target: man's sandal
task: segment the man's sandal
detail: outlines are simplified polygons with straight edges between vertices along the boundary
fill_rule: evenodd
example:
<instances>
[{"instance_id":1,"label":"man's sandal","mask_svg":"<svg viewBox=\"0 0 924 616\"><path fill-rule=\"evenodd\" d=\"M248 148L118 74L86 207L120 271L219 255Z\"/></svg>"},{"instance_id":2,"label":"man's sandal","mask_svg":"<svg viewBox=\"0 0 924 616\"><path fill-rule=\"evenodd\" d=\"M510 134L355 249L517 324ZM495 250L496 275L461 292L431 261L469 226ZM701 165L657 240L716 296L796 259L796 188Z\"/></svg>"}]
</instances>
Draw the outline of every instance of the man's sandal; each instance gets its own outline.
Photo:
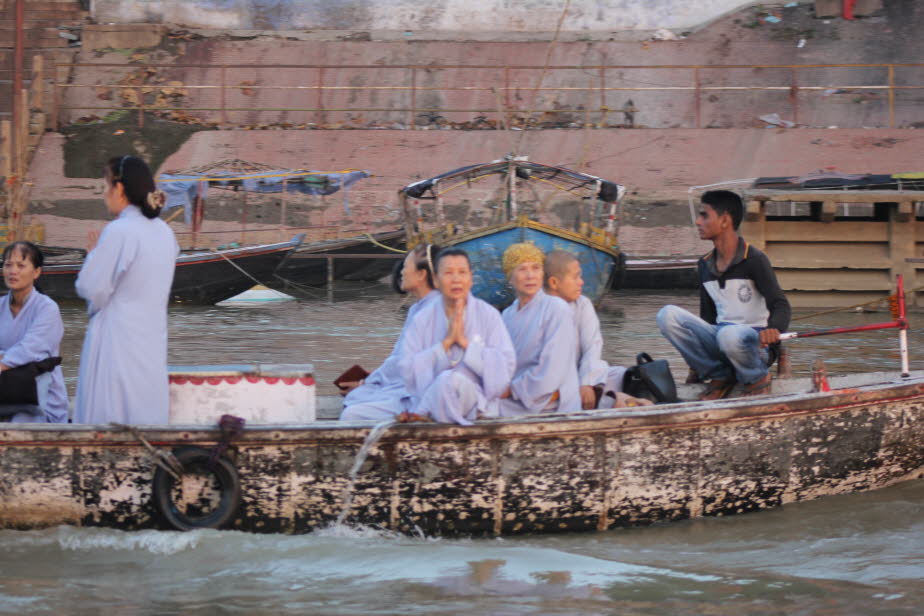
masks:
<instances>
[{"instance_id":1,"label":"man's sandal","mask_svg":"<svg viewBox=\"0 0 924 616\"><path fill-rule=\"evenodd\" d=\"M769 372L763 377L753 383L744 385L742 393L743 396L748 397L762 395L771 393L772 376Z\"/></svg>"},{"instance_id":2,"label":"man's sandal","mask_svg":"<svg viewBox=\"0 0 924 616\"><path fill-rule=\"evenodd\" d=\"M713 379L707 383L705 388L698 398L701 401L716 400L725 398L735 386L735 380L727 380Z\"/></svg>"}]
</instances>

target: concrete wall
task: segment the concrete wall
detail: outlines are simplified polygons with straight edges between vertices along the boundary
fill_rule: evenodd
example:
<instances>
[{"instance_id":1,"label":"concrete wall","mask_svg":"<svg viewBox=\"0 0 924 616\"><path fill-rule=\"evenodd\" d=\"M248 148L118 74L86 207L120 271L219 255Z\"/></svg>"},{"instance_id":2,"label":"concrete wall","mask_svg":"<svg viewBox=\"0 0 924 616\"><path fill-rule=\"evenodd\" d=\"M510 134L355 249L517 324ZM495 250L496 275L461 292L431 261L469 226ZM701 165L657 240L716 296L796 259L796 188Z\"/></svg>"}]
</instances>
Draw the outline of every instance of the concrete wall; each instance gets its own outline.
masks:
<instances>
[{"instance_id":1,"label":"concrete wall","mask_svg":"<svg viewBox=\"0 0 924 616\"><path fill-rule=\"evenodd\" d=\"M202 28L279 30L319 29L352 30L469 31L549 32L555 30L564 6L563 0L469 0L465 2L446 0L433 0L423 3L412 0L231 0L94 0L91 14L98 23L173 23ZM568 31L603 31L673 29L692 29L753 2L742 0L645 0L572 0L562 29Z\"/></svg>"},{"instance_id":2,"label":"concrete wall","mask_svg":"<svg viewBox=\"0 0 924 616\"><path fill-rule=\"evenodd\" d=\"M566 166L625 184L630 189L620 221L619 242L630 255L703 254L709 247L693 231L686 199L688 187L741 178L798 175L822 168L846 172L893 172L914 170L924 146L924 132L915 130L809 129L790 130L704 129L699 130L609 129L590 131L526 131L518 149L536 162ZM328 227L343 231L396 228L401 224L396 191L405 184L465 165L490 161L510 151L510 136L503 131L203 131L195 134L161 165L162 170L183 169L233 157L282 167L327 170L366 169L375 174L349 190L350 215L344 211L342 193L314 198L303 204L289 203L289 227ZM64 135L46 132L29 172L33 184L29 209L30 221L45 224L47 244L83 247L89 229L100 227L105 217L101 179L65 177ZM225 242L239 239L241 211L238 196L215 194L204 228ZM249 228L278 229L279 207L268 203L263 209L250 197ZM143 155L150 145L125 143ZM178 234L187 231L180 218L174 224Z\"/></svg>"}]
</instances>

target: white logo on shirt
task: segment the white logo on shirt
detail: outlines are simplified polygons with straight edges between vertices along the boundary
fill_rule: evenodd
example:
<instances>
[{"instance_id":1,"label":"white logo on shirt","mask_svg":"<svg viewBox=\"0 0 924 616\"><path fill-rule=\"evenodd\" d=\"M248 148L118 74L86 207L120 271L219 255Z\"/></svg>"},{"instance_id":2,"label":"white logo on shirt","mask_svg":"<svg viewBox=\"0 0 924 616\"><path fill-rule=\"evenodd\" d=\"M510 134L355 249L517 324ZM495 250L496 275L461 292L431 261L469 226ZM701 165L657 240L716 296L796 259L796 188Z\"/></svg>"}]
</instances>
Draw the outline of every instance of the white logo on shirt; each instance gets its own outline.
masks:
<instances>
[{"instance_id":1,"label":"white logo on shirt","mask_svg":"<svg viewBox=\"0 0 924 616\"><path fill-rule=\"evenodd\" d=\"M739 301L743 303L749 303L753 297L753 294L750 285L746 284L742 284L738 289L737 294Z\"/></svg>"}]
</instances>

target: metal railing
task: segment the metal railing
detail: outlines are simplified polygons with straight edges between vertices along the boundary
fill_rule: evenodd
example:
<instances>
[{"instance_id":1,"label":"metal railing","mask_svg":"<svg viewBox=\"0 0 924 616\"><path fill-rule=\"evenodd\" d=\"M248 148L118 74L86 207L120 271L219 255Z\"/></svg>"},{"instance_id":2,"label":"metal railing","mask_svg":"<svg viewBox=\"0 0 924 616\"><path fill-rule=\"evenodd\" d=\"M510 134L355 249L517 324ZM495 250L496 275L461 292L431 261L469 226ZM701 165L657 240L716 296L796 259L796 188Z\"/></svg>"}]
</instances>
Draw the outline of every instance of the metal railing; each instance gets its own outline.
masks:
<instances>
[{"instance_id":1,"label":"metal railing","mask_svg":"<svg viewBox=\"0 0 924 616\"><path fill-rule=\"evenodd\" d=\"M886 127L896 128L896 96L902 92L924 90L924 79L915 80L914 70L924 69L924 64L838 64L640 65L506 66L494 65L358 65L288 64L284 65L57 63L53 88L55 126L63 111L136 112L139 125L143 125L145 112L171 113L204 112L218 115L207 120L219 127L237 126L228 117L235 112L299 112L314 115L314 126L322 128L329 113L377 113L403 116L405 129L423 128L418 118L429 115L437 125L442 114L468 114L468 119L452 124L452 128L526 128L543 127L537 118L564 114L579 115L581 127L608 128L611 114L624 114L623 126L634 124L635 108L631 105L609 106L613 93L688 93L692 98L692 128L703 128L703 97L720 92L786 92L792 124L800 124L801 98L811 93L885 93ZM307 95L308 105L264 107L233 103L231 96L271 90ZM83 75L81 69L121 69L130 69L137 77L130 83L94 84L68 82ZM184 83L170 86L147 79L160 71L206 70L217 79L217 83ZM66 100L66 91L92 88L129 92L124 100L103 104L77 103ZM862 71L856 83L814 83L806 79L808 71L836 69ZM433 95L459 93L489 94L489 102L462 106L432 104ZM354 104L340 95L399 93L394 106ZM386 71L400 74L381 85L339 85L339 78L348 75L372 82ZM286 70L306 71L301 85L276 85L267 82ZM214 104L171 104L170 100L189 98L189 92L217 94ZM654 85L625 75L636 70L677 83ZM546 73L546 84L568 78L565 72L581 71L579 76L562 85L539 85L539 70ZM152 95L170 89L183 94L151 102ZM448 83L429 84L441 70L452 76ZM580 95L574 105L555 104L555 98ZM732 74L741 70L752 71L747 81ZM231 79L232 74L244 70L250 79ZM871 84L869 72L881 72ZM900 83L897 72L909 72ZM540 94L554 102L539 101ZM531 94L532 100L525 100L522 93ZM484 72L492 75L486 82Z\"/></svg>"}]
</instances>

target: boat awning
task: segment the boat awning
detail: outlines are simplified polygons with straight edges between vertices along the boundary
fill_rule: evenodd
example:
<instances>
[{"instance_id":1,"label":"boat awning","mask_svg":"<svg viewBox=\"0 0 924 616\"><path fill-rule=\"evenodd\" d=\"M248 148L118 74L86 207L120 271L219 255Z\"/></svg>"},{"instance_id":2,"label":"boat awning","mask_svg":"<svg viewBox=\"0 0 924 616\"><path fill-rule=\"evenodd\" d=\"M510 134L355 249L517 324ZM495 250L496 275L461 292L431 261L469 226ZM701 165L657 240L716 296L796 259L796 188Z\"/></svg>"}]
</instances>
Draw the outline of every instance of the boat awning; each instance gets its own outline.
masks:
<instances>
[{"instance_id":1,"label":"boat awning","mask_svg":"<svg viewBox=\"0 0 924 616\"><path fill-rule=\"evenodd\" d=\"M506 174L511 164L515 167L517 177L526 180L535 180L548 183L563 191L570 192L590 191L597 198L605 202L614 202L620 199L625 190L622 185L591 175L577 172L561 167L553 166L522 160L499 160L488 163L466 166L423 180L408 185L399 190L411 198L434 199L441 193L456 185L474 180L487 175L496 174Z\"/></svg>"},{"instance_id":2,"label":"boat awning","mask_svg":"<svg viewBox=\"0 0 924 616\"><path fill-rule=\"evenodd\" d=\"M194 170L163 173L157 177L158 188L164 191L167 197L164 210L184 206L187 224L191 224L192 204L196 198L207 199L210 187L258 193L296 193L316 195L328 195L344 189L344 208L349 213L347 190L360 180L370 176L369 172L362 170L346 170L334 172L271 168L250 163L251 168L218 168L221 162L211 166Z\"/></svg>"},{"instance_id":3,"label":"boat awning","mask_svg":"<svg viewBox=\"0 0 924 616\"><path fill-rule=\"evenodd\" d=\"M798 176L774 177L762 177L755 179L751 187L756 189L797 191L805 190L924 190L924 173L911 172L907 173L881 174L851 174L832 172L817 172Z\"/></svg>"}]
</instances>

